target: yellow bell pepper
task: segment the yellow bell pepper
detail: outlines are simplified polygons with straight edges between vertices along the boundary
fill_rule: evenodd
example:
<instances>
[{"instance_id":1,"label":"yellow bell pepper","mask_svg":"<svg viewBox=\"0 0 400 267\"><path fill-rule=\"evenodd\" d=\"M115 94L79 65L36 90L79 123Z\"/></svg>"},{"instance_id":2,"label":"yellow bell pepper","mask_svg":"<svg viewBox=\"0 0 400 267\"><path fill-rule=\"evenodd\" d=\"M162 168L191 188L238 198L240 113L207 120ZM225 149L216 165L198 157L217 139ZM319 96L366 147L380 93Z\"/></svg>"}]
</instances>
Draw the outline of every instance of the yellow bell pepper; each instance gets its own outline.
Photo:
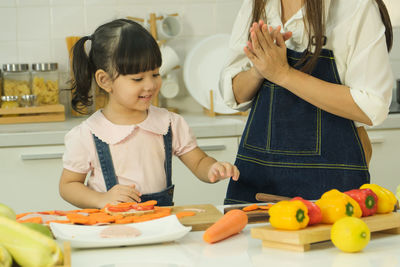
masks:
<instances>
[{"instance_id":1,"label":"yellow bell pepper","mask_svg":"<svg viewBox=\"0 0 400 267\"><path fill-rule=\"evenodd\" d=\"M273 205L269 210L269 214L270 216L269 221L272 226L278 229L289 230L296 230L304 228L307 226L309 221L308 210L305 204L298 200L293 201L281 201Z\"/></svg>"},{"instance_id":2,"label":"yellow bell pepper","mask_svg":"<svg viewBox=\"0 0 400 267\"><path fill-rule=\"evenodd\" d=\"M387 189L376 184L365 184L360 187L360 189L368 188L372 190L378 197L377 208L377 213L383 214L384 213L388 213L393 211L395 206L397 202L397 200L395 196L392 192Z\"/></svg>"},{"instance_id":3,"label":"yellow bell pepper","mask_svg":"<svg viewBox=\"0 0 400 267\"><path fill-rule=\"evenodd\" d=\"M352 198L346 194L341 192L336 189L331 190L326 192L322 195L320 199L314 203L319 206L322 212L322 223L332 224L338 220L342 218L347 216L360 218L362 214L362 211L358 203Z\"/></svg>"}]
</instances>

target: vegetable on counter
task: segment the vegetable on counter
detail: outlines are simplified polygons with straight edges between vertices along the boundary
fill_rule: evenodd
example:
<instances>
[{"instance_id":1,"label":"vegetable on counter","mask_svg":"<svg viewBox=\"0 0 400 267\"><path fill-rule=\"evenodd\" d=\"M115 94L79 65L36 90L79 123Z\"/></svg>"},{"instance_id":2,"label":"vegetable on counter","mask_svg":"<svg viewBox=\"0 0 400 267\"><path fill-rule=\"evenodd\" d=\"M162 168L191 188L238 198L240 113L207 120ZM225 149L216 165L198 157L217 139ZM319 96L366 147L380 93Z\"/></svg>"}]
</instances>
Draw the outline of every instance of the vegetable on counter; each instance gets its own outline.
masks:
<instances>
[{"instance_id":1,"label":"vegetable on counter","mask_svg":"<svg viewBox=\"0 0 400 267\"><path fill-rule=\"evenodd\" d=\"M321 210L322 214L322 223L333 224L338 220L342 218L347 216L361 218L362 212L360 206L355 200L346 194L341 192L336 189L331 189L333 190L328 191L323 194L319 200L317 200L315 204L319 206Z\"/></svg>"},{"instance_id":2,"label":"vegetable on counter","mask_svg":"<svg viewBox=\"0 0 400 267\"><path fill-rule=\"evenodd\" d=\"M378 205L378 198L376 194L370 189L369 188L366 188L362 189L355 189L344 192L346 194L353 198L359 204L362 211L362 217L369 216L370 216L376 213Z\"/></svg>"},{"instance_id":3,"label":"vegetable on counter","mask_svg":"<svg viewBox=\"0 0 400 267\"><path fill-rule=\"evenodd\" d=\"M394 209L397 202L397 200L395 196L392 192L387 189L376 184L365 184L360 187L361 189L368 188L370 189L377 195L378 199L377 211L376 212L380 214L392 212Z\"/></svg>"},{"instance_id":4,"label":"vegetable on counter","mask_svg":"<svg viewBox=\"0 0 400 267\"><path fill-rule=\"evenodd\" d=\"M248 221L248 217L244 211L237 209L229 211L225 214L217 221L206 230L203 236L203 240L208 243L214 243L225 239L240 232L247 225Z\"/></svg>"},{"instance_id":5,"label":"vegetable on counter","mask_svg":"<svg viewBox=\"0 0 400 267\"><path fill-rule=\"evenodd\" d=\"M320 208L314 203L308 200L306 200L301 197L295 197L290 201L298 200L304 203L306 206L308 210L308 212L309 220L308 225L311 225L319 223L322 221L322 213Z\"/></svg>"},{"instance_id":6,"label":"vegetable on counter","mask_svg":"<svg viewBox=\"0 0 400 267\"><path fill-rule=\"evenodd\" d=\"M0 244L5 247L17 263L21 266L41 267L52 266L63 263L63 255L61 250L54 240L35 230L31 229L16 221L0 215Z\"/></svg>"},{"instance_id":7,"label":"vegetable on counter","mask_svg":"<svg viewBox=\"0 0 400 267\"><path fill-rule=\"evenodd\" d=\"M289 230L296 230L304 228L308 225L310 219L308 215L308 210L306 205L302 201L298 200L289 201L283 200L285 201L280 201L272 206L269 211L270 216L269 221L272 226L278 229Z\"/></svg>"},{"instance_id":8,"label":"vegetable on counter","mask_svg":"<svg viewBox=\"0 0 400 267\"><path fill-rule=\"evenodd\" d=\"M12 265L12 258L8 251L0 244L0 266L5 267L11 267Z\"/></svg>"}]
</instances>

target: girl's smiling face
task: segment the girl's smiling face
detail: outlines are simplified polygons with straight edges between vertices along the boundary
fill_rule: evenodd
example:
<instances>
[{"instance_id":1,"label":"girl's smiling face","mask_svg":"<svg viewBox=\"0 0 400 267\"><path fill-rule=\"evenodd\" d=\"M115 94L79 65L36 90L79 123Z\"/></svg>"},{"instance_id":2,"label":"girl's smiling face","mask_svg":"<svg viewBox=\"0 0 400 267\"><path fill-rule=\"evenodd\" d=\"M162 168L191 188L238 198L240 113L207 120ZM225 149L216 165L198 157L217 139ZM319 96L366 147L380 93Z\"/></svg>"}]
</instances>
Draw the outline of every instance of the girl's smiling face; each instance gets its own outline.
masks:
<instances>
[{"instance_id":1,"label":"girl's smiling face","mask_svg":"<svg viewBox=\"0 0 400 267\"><path fill-rule=\"evenodd\" d=\"M140 112L147 111L152 102L152 99L158 95L161 86L162 80L159 72L159 68L149 71L138 73L136 74L120 75L112 82L112 89L109 95L110 104L119 109L124 109L127 111Z\"/></svg>"}]
</instances>

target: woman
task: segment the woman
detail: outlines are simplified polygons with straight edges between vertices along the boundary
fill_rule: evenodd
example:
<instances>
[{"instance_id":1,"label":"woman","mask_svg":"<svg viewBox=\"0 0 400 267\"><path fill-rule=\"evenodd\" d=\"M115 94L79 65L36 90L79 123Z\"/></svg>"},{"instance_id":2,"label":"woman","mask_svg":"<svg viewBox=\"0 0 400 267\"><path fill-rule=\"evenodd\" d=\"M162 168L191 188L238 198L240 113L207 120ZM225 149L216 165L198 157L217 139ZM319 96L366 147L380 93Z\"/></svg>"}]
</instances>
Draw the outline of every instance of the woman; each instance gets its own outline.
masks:
<instances>
[{"instance_id":1,"label":"woman","mask_svg":"<svg viewBox=\"0 0 400 267\"><path fill-rule=\"evenodd\" d=\"M363 125L379 125L387 116L392 93L393 79L388 54L392 44L392 29L386 8L382 0L356 0L342 1L320 0L244 0L233 28L227 64L221 74L220 89L226 105L241 110L251 109L237 155L236 164L241 173L240 181L230 181L225 203L256 202L255 194L261 192L291 197L301 196L307 199L317 199L326 191L335 188L342 191L356 188L370 181L368 166L371 154L371 146Z\"/></svg>"}]
</instances>

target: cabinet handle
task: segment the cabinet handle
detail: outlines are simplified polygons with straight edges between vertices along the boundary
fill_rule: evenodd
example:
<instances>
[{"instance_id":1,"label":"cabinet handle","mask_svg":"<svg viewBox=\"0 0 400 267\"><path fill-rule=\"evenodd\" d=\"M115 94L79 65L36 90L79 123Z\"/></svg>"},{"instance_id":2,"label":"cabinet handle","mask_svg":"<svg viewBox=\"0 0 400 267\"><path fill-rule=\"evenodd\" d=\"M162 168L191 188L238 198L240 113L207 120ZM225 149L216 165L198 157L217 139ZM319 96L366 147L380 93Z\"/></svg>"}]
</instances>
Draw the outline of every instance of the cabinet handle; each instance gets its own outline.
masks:
<instances>
[{"instance_id":1,"label":"cabinet handle","mask_svg":"<svg viewBox=\"0 0 400 267\"><path fill-rule=\"evenodd\" d=\"M373 144L381 144L385 142L385 138L383 137L373 137L370 139L372 145Z\"/></svg>"},{"instance_id":2,"label":"cabinet handle","mask_svg":"<svg viewBox=\"0 0 400 267\"><path fill-rule=\"evenodd\" d=\"M200 146L198 147L204 151L213 151L226 150L226 146L224 145L207 145L203 146Z\"/></svg>"},{"instance_id":3,"label":"cabinet handle","mask_svg":"<svg viewBox=\"0 0 400 267\"><path fill-rule=\"evenodd\" d=\"M22 154L21 157L22 160L33 160L50 159L61 159L63 155L63 153L46 153L44 154Z\"/></svg>"}]
</instances>

